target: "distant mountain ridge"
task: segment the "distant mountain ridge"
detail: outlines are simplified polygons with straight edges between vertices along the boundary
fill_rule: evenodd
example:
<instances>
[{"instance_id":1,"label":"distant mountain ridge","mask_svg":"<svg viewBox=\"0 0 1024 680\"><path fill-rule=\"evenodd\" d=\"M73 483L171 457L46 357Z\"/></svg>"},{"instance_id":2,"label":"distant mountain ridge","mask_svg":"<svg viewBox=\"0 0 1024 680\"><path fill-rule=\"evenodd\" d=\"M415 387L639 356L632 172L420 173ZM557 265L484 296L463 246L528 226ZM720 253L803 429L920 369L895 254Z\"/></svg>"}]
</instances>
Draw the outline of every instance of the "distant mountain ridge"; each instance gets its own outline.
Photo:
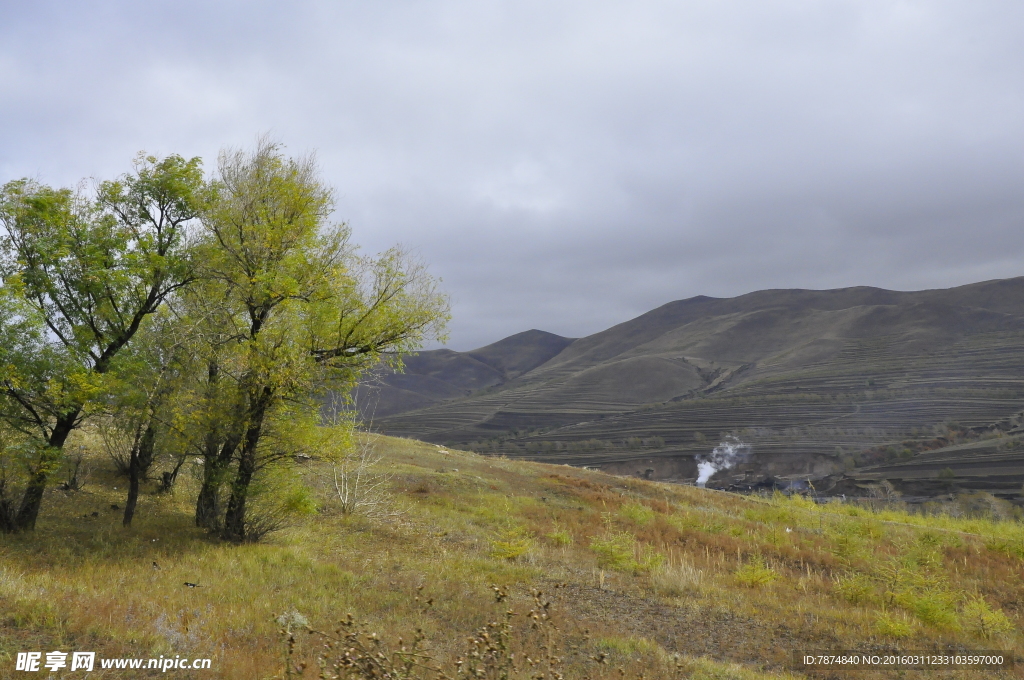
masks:
<instances>
[{"instance_id":1,"label":"distant mountain ridge","mask_svg":"<svg viewBox=\"0 0 1024 680\"><path fill-rule=\"evenodd\" d=\"M429 350L404 358L404 372L379 375L371 384L362 388L360 398L363 403L364 417L380 418L467 396L482 389L503 384L541 365L559 353L575 340L539 330L529 330L469 352L458 352L446 349Z\"/></svg>"},{"instance_id":2,"label":"distant mountain ridge","mask_svg":"<svg viewBox=\"0 0 1024 680\"><path fill-rule=\"evenodd\" d=\"M659 439L661 457L692 456L709 448L706 441L730 433L746 433L762 456L797 456L806 470L837 462L835 458L883 441L915 436L912 431L935 427L949 418L977 426L1004 418L1024 405L1024 277L937 290L902 292L866 287L825 290L764 290L732 298L695 297L670 303L601 332L576 340L531 330L468 353L437 350L409 358L406 375L387 377L375 425L390 433L550 460L567 460L570 451L579 451L579 461L624 463L654 451L629 453L622 440ZM590 440L591 451L577 444Z\"/></svg>"}]
</instances>

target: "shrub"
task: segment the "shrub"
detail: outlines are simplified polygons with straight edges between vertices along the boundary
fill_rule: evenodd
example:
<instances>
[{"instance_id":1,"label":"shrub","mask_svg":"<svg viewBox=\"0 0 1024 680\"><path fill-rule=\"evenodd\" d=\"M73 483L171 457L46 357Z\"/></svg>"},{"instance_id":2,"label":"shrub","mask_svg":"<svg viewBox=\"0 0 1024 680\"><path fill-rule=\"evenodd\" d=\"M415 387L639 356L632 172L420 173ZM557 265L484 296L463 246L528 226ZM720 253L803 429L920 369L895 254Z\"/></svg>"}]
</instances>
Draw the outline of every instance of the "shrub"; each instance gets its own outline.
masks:
<instances>
[{"instance_id":1,"label":"shrub","mask_svg":"<svg viewBox=\"0 0 1024 680\"><path fill-rule=\"evenodd\" d=\"M620 512L623 516L637 524L642 526L651 522L655 516L655 512L648 507L637 503L628 503L623 505Z\"/></svg>"},{"instance_id":2,"label":"shrub","mask_svg":"<svg viewBox=\"0 0 1024 680\"><path fill-rule=\"evenodd\" d=\"M573 544L573 535L566 529L556 525L552 531L545 536L551 543L557 546L567 546Z\"/></svg>"},{"instance_id":3,"label":"shrub","mask_svg":"<svg viewBox=\"0 0 1024 680\"><path fill-rule=\"evenodd\" d=\"M604 568L622 572L632 572L635 566L634 553L634 539L629 533L621 533L607 536L603 538L595 538L592 542L590 548L597 556L598 566Z\"/></svg>"},{"instance_id":4,"label":"shrub","mask_svg":"<svg viewBox=\"0 0 1024 680\"><path fill-rule=\"evenodd\" d=\"M768 584L774 581L778 578L778 574L766 564L763 558L758 557L740 566L735 573L735 577L738 583L746 587L760 587Z\"/></svg>"},{"instance_id":5,"label":"shrub","mask_svg":"<svg viewBox=\"0 0 1024 680\"><path fill-rule=\"evenodd\" d=\"M727 527L724 523L714 520L710 520L699 527L702 532L713 535L724 533Z\"/></svg>"},{"instance_id":6,"label":"shrub","mask_svg":"<svg viewBox=\"0 0 1024 680\"><path fill-rule=\"evenodd\" d=\"M975 636L987 639L1012 632L1014 628L1013 624L1007 616L998 608L992 608L986 600L980 596L974 596L963 605L962 616L965 626Z\"/></svg>"},{"instance_id":7,"label":"shrub","mask_svg":"<svg viewBox=\"0 0 1024 680\"><path fill-rule=\"evenodd\" d=\"M877 633L883 636L898 639L906 638L911 636L913 632L913 626L912 622L908 620L906 616L901 614L892 614L888 612L881 612L878 617L875 624L875 629Z\"/></svg>"},{"instance_id":8,"label":"shrub","mask_svg":"<svg viewBox=\"0 0 1024 680\"><path fill-rule=\"evenodd\" d=\"M637 564L633 571L636 573L647 573L655 570L661 567L664 563L665 557L648 546L638 548L636 558Z\"/></svg>"},{"instance_id":9,"label":"shrub","mask_svg":"<svg viewBox=\"0 0 1024 680\"><path fill-rule=\"evenodd\" d=\"M843 599L852 604L856 605L860 605L872 602L876 599L876 595L874 585L869 577L863 574L853 574L837 579L836 590Z\"/></svg>"},{"instance_id":10,"label":"shrub","mask_svg":"<svg viewBox=\"0 0 1024 680\"><path fill-rule=\"evenodd\" d=\"M899 599L900 604L913 613L917 619L923 623L945 630L955 630L960 628L957 615L952 596L947 592L939 590L928 590L921 592L903 594Z\"/></svg>"},{"instance_id":11,"label":"shrub","mask_svg":"<svg viewBox=\"0 0 1024 680\"><path fill-rule=\"evenodd\" d=\"M1024 540L1018 539L1011 540L1003 539L997 539L986 542L985 547L992 551L1002 553L1008 556L1024 560Z\"/></svg>"},{"instance_id":12,"label":"shrub","mask_svg":"<svg viewBox=\"0 0 1024 680\"><path fill-rule=\"evenodd\" d=\"M311 491L292 470L284 468L273 468L262 471L264 475L250 486L250 504L244 526L244 541L249 542L257 542L268 534L293 526L301 517L316 514L317 506Z\"/></svg>"},{"instance_id":13,"label":"shrub","mask_svg":"<svg viewBox=\"0 0 1024 680\"><path fill-rule=\"evenodd\" d=\"M648 546L638 546L631 534L624 532L616 534L609 534L602 538L595 538L591 544L591 550L597 554L599 567L621 572L637 574L650 572L661 566L665 558Z\"/></svg>"},{"instance_id":14,"label":"shrub","mask_svg":"<svg viewBox=\"0 0 1024 680\"><path fill-rule=\"evenodd\" d=\"M498 539L492 541L490 556L500 559L511 561L515 560L527 553L532 546L532 541L528 535L521 529L510 529L502 534Z\"/></svg>"},{"instance_id":15,"label":"shrub","mask_svg":"<svg viewBox=\"0 0 1024 680\"><path fill-rule=\"evenodd\" d=\"M397 503L389 488L393 479L392 473L380 472L383 455L378 442L380 436L366 433L352 439L342 427L324 428L325 440L330 442L324 452L329 454L330 470L323 469L318 473L321 483L329 492L342 514L351 515L360 515L379 520L396 518L404 514L406 509ZM418 486L413 489L413 493L430 493L432 489L427 481L421 480Z\"/></svg>"}]
</instances>

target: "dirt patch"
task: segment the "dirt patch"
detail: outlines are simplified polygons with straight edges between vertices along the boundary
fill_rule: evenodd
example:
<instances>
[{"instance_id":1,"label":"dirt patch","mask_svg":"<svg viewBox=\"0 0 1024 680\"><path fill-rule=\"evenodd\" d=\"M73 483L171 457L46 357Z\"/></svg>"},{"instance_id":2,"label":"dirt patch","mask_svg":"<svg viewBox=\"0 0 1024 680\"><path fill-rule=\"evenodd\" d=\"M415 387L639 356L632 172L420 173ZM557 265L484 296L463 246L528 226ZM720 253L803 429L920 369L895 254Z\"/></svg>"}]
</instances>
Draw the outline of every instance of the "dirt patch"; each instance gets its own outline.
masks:
<instances>
[{"instance_id":1,"label":"dirt patch","mask_svg":"<svg viewBox=\"0 0 1024 680\"><path fill-rule=\"evenodd\" d=\"M790 621L773 623L741 616L708 602L699 600L674 602L577 583L560 584L557 590L552 582L546 586L550 592L557 593L557 600L564 612L585 628L589 622L598 622L627 635L646 638L656 642L669 652L746 664L768 669L780 670L791 666L793 649L837 647L839 640L826 632L814 631L814 621ZM773 617L766 611L765 619L770 621Z\"/></svg>"}]
</instances>

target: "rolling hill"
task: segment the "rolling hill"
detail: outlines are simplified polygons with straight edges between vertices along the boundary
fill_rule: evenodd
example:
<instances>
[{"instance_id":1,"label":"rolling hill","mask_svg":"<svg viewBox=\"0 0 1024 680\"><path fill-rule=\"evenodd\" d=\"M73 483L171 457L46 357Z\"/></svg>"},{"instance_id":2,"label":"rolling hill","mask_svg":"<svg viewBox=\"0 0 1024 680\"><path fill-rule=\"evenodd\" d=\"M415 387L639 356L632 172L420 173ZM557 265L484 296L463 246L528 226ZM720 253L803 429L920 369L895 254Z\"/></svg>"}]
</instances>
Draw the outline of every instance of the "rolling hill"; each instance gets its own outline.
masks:
<instances>
[{"instance_id":1,"label":"rolling hill","mask_svg":"<svg viewBox=\"0 0 1024 680\"><path fill-rule=\"evenodd\" d=\"M399 373L387 371L377 374L361 387L357 397L365 419L371 420L421 408L470 395L482 389L501 385L539 366L558 354L574 340L538 330L530 330L509 337L487 346L468 352L457 352L445 349L427 351L407 357L404 361L404 371Z\"/></svg>"},{"instance_id":2,"label":"rolling hill","mask_svg":"<svg viewBox=\"0 0 1024 680\"><path fill-rule=\"evenodd\" d=\"M864 450L932 438L944 434L953 420L961 430L980 432L1024 408L1024 278L983 282L950 289L903 292L864 287L829 290L766 290L726 299L701 296L674 302L596 334L575 340L531 330L468 353L434 350L409 359L406 373L381 377L374 427L387 433L545 461L592 466L615 472L678 480L696 477L695 455L707 454L723 435L734 434L753 446L754 457L733 470L735 478L818 476L877 461L862 460Z\"/></svg>"}]
</instances>

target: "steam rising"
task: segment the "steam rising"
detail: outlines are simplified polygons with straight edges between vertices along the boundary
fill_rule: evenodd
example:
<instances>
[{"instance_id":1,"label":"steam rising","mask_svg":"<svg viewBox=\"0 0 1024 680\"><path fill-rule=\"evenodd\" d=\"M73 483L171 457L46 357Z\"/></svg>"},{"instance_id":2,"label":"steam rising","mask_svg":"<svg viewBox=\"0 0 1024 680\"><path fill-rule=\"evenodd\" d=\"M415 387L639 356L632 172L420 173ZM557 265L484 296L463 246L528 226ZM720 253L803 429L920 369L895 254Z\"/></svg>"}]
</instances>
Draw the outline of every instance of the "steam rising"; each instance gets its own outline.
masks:
<instances>
[{"instance_id":1,"label":"steam rising","mask_svg":"<svg viewBox=\"0 0 1024 680\"><path fill-rule=\"evenodd\" d=\"M751 446L742 442L737 438L730 436L713 449L712 454L696 456L698 471L697 486L704 487L711 476L722 470L730 469L739 462L747 458L751 451Z\"/></svg>"}]
</instances>

